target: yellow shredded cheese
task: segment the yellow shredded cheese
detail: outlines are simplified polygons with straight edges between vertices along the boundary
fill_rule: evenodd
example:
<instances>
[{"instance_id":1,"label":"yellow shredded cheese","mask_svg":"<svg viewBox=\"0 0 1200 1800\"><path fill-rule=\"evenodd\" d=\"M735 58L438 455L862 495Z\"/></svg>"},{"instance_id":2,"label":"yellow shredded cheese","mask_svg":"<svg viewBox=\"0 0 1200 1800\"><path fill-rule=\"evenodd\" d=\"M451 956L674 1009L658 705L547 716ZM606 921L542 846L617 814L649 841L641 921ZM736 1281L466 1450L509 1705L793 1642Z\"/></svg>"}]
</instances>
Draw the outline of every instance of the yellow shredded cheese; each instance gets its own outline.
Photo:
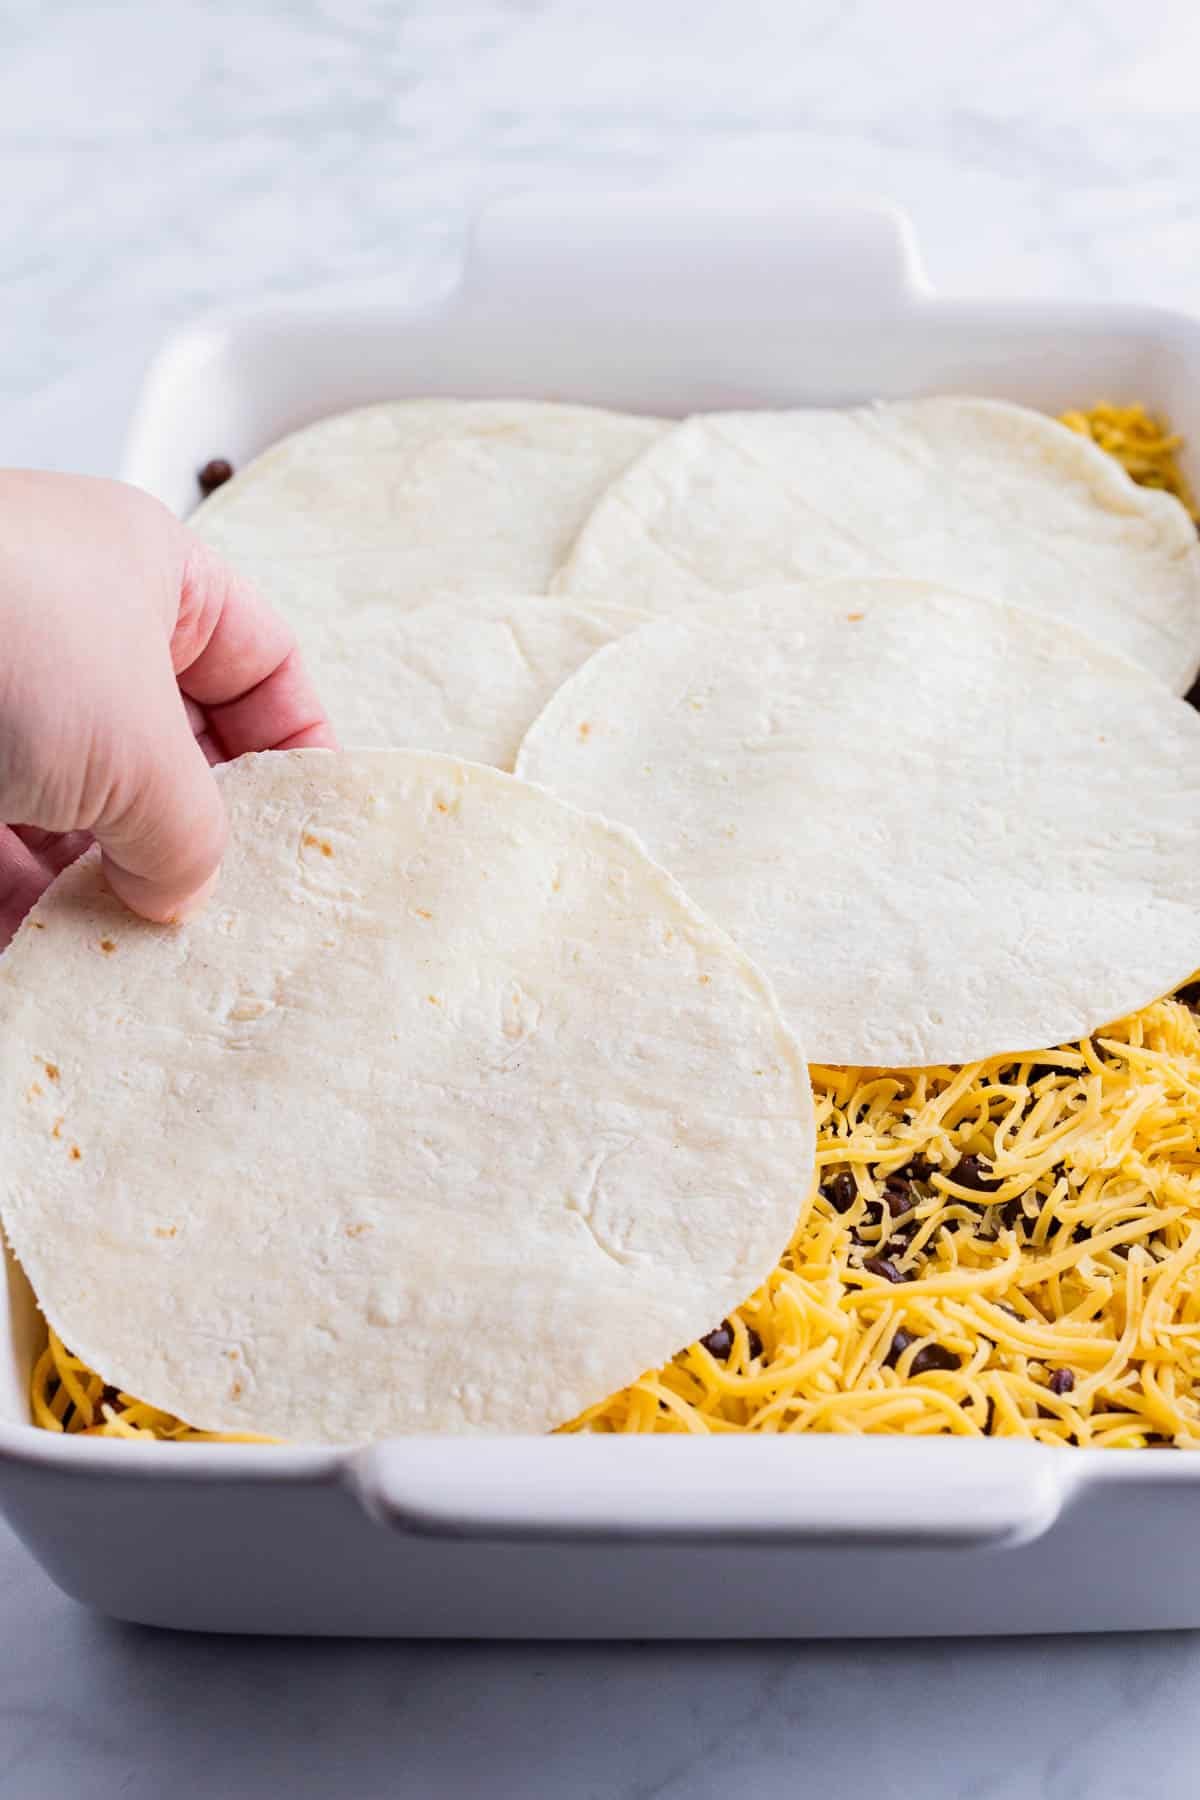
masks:
<instances>
[{"instance_id":1,"label":"yellow shredded cheese","mask_svg":"<svg viewBox=\"0 0 1200 1800\"><path fill-rule=\"evenodd\" d=\"M819 1180L787 1254L764 1286L727 1323L733 1347L697 1345L576 1421L574 1429L616 1432L834 1431L1013 1436L1097 1447L1200 1446L1200 1018L1183 999L1160 1001L1092 1040L1046 1053L915 1072L815 1068Z\"/></svg>"},{"instance_id":2,"label":"yellow shredded cheese","mask_svg":"<svg viewBox=\"0 0 1200 1800\"><path fill-rule=\"evenodd\" d=\"M213 1433L195 1430L169 1414L106 1386L98 1374L67 1350L53 1329L49 1329L47 1344L36 1361L31 1382L31 1409L34 1423L48 1430L88 1436L183 1442L267 1443L279 1441L250 1434Z\"/></svg>"},{"instance_id":3,"label":"yellow shredded cheese","mask_svg":"<svg viewBox=\"0 0 1200 1800\"><path fill-rule=\"evenodd\" d=\"M1060 422L1077 432L1090 438L1119 461L1133 479L1141 485L1164 490L1179 499L1195 520L1198 516L1195 500L1176 458L1183 442L1163 421L1149 414L1141 404L1118 406L1101 402L1088 410L1071 410L1060 416Z\"/></svg>"},{"instance_id":4,"label":"yellow shredded cheese","mask_svg":"<svg viewBox=\"0 0 1200 1800\"><path fill-rule=\"evenodd\" d=\"M1034 1055L916 1071L814 1068L818 1127L817 1178L785 1256L762 1288L709 1336L564 1428L597 1432L843 1432L1014 1436L1089 1447L1200 1446L1200 1017L1200 984L1192 984L1094 1038ZM104 1437L229 1442L270 1440L203 1432L106 1385L51 1332L31 1377L32 1416L47 1430ZM1062 417L1119 459L1136 481L1174 493L1196 514L1175 455L1180 441L1140 407L1102 406Z\"/></svg>"}]
</instances>

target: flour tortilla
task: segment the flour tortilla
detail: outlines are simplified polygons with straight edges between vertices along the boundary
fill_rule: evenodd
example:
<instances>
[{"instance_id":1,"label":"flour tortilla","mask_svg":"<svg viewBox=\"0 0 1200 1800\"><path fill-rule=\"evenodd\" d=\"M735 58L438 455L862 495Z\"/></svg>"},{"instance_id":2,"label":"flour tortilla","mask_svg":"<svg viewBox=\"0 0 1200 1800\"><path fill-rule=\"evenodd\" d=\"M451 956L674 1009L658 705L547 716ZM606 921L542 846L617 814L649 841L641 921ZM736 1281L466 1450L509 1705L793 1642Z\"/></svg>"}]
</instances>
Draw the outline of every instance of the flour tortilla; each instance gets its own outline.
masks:
<instances>
[{"instance_id":1,"label":"flour tortilla","mask_svg":"<svg viewBox=\"0 0 1200 1800\"><path fill-rule=\"evenodd\" d=\"M629 609L543 597L499 597L435 602L399 616L385 601L347 615L337 612L306 627L302 646L341 742L352 747L426 748L511 770L523 735L558 687L593 653L650 616Z\"/></svg>"},{"instance_id":2,"label":"flour tortilla","mask_svg":"<svg viewBox=\"0 0 1200 1800\"><path fill-rule=\"evenodd\" d=\"M585 807L626 821L690 892L765 968L809 1054L820 1063L897 1066L951 1063L1065 1043L1155 999L1189 977L1200 962L1200 717L1148 675L1070 631L1023 611L911 582L849 582L751 595L648 625L597 654L552 700L523 743L517 771Z\"/></svg>"},{"instance_id":3,"label":"flour tortilla","mask_svg":"<svg viewBox=\"0 0 1200 1800\"><path fill-rule=\"evenodd\" d=\"M692 418L659 439L616 481L589 517L555 587L580 599L619 593L624 603L660 613L762 584L811 578L898 576L919 579L1021 605L1081 630L1156 674L1183 694L1200 668L1200 544L1192 521L1175 498L1137 486L1105 451L1047 417L1010 404L978 399L942 398L856 409L714 414Z\"/></svg>"},{"instance_id":4,"label":"flour tortilla","mask_svg":"<svg viewBox=\"0 0 1200 1800\"><path fill-rule=\"evenodd\" d=\"M583 407L534 402L437 400L386 403L331 417L287 437L240 472L192 514L191 528L257 583L303 638L308 625L332 612L349 614L382 604L405 611L442 596L544 593L583 521L605 489L664 429L658 421Z\"/></svg>"},{"instance_id":5,"label":"flour tortilla","mask_svg":"<svg viewBox=\"0 0 1200 1800\"><path fill-rule=\"evenodd\" d=\"M0 965L0 1138L5 1144L0 1213L47 1316L66 1342L112 1382L200 1426L338 1443L406 1432L541 1432L566 1421L714 1325L761 1282L785 1247L810 1183L814 1146L808 1071L763 978L622 829L583 815L511 777L454 759L413 753L300 751L248 757L221 772L232 832L218 891L204 913L180 928L151 927L130 917L107 891L93 852L63 874L25 923Z\"/></svg>"}]
</instances>

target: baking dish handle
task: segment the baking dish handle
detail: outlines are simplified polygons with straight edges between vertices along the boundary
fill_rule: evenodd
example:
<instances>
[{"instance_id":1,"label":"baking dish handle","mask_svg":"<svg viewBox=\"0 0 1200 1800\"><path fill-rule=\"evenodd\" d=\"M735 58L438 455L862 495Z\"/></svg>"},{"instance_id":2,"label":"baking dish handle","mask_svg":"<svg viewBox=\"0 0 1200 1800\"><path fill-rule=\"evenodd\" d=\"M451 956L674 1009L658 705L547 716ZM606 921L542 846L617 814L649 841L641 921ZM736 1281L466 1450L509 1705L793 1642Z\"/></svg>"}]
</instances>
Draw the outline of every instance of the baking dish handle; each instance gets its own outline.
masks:
<instances>
[{"instance_id":1,"label":"baking dish handle","mask_svg":"<svg viewBox=\"0 0 1200 1800\"><path fill-rule=\"evenodd\" d=\"M856 1439L836 1437L625 1437L582 1435L519 1439L431 1438L396 1440L369 1447L349 1460L346 1477L375 1521L404 1533L440 1538L539 1541L781 1542L886 1547L971 1548L1025 1543L1047 1531L1062 1511L1070 1482L1063 1461L1041 1446L956 1440Z\"/></svg>"},{"instance_id":2,"label":"baking dish handle","mask_svg":"<svg viewBox=\"0 0 1200 1800\"><path fill-rule=\"evenodd\" d=\"M907 216L887 203L854 199L817 202L765 197L698 197L686 192L659 190L646 193L585 195L519 194L492 204L476 220L464 268L461 302L479 311L527 315L531 306L557 321L670 314L686 320L736 320L740 328L764 320L890 316L930 292Z\"/></svg>"}]
</instances>

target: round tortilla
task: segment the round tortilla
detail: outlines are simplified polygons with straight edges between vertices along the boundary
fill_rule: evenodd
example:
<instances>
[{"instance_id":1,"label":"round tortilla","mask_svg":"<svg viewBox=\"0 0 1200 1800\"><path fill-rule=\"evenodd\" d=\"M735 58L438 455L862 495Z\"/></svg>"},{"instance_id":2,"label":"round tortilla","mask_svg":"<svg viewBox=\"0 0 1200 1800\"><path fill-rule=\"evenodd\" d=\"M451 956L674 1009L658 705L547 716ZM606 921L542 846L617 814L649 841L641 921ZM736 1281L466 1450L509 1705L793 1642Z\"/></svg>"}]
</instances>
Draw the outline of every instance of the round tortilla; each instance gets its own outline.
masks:
<instances>
[{"instance_id":1,"label":"round tortilla","mask_svg":"<svg viewBox=\"0 0 1200 1800\"><path fill-rule=\"evenodd\" d=\"M895 1066L953 1063L1066 1043L1150 1002L1188 978L1200 962L1200 717L1153 678L1086 639L1022 610L907 582L845 582L807 589L774 589L654 622L600 652L561 689L526 737L516 768L582 806L626 821L693 896L765 968L810 1056L820 1063Z\"/></svg>"},{"instance_id":2,"label":"round tortilla","mask_svg":"<svg viewBox=\"0 0 1200 1800\"><path fill-rule=\"evenodd\" d=\"M658 421L585 407L533 402L439 400L386 403L330 417L286 437L236 475L195 511L189 522L194 531L258 584L304 639L308 625L332 611L351 613L382 603L404 611L442 596L544 593L593 505L608 486L664 429Z\"/></svg>"},{"instance_id":3,"label":"round tortilla","mask_svg":"<svg viewBox=\"0 0 1200 1800\"><path fill-rule=\"evenodd\" d=\"M858 409L713 414L692 418L665 434L615 482L590 516L556 582L556 590L581 598L619 593L624 603L661 613L707 598L776 582L847 577L905 576L1020 605L1083 631L1159 676L1180 694L1188 691L1200 666L1200 541L1183 506L1167 494L1141 488L1098 446L1041 414L990 400L939 398Z\"/></svg>"},{"instance_id":4,"label":"round tortilla","mask_svg":"<svg viewBox=\"0 0 1200 1800\"><path fill-rule=\"evenodd\" d=\"M811 1182L814 1142L808 1070L763 977L625 832L500 773L450 758L406 752L299 752L249 756L221 771L232 831L217 893L200 916L175 929L138 922L108 892L93 851L64 873L34 910L0 964L0 1139L5 1143L0 1215L51 1324L106 1380L202 1427L348 1443L401 1432L541 1432L563 1423L712 1327L765 1277L786 1245Z\"/></svg>"},{"instance_id":5,"label":"round tortilla","mask_svg":"<svg viewBox=\"0 0 1200 1800\"><path fill-rule=\"evenodd\" d=\"M595 651L646 620L649 615L629 609L543 597L498 597L434 602L400 615L383 602L346 614L339 611L305 629L304 651L341 742L352 747L426 748L511 770L524 733L559 686Z\"/></svg>"}]
</instances>

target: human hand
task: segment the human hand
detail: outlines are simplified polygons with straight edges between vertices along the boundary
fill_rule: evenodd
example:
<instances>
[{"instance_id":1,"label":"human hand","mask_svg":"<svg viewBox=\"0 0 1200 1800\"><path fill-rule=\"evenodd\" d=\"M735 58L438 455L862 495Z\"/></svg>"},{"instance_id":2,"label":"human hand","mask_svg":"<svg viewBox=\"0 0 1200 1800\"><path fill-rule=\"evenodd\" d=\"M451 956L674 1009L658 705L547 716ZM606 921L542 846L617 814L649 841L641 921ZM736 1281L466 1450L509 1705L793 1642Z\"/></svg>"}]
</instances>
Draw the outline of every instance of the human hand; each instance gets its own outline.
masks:
<instances>
[{"instance_id":1,"label":"human hand","mask_svg":"<svg viewBox=\"0 0 1200 1800\"><path fill-rule=\"evenodd\" d=\"M155 921L177 920L202 903L214 882L225 839L225 810L208 765L252 750L334 745L335 739L288 628L255 593L161 505L135 488L106 480L20 471L0 471L0 821L0 902L0 946L51 879L95 838L102 848L107 881L131 909Z\"/></svg>"}]
</instances>

